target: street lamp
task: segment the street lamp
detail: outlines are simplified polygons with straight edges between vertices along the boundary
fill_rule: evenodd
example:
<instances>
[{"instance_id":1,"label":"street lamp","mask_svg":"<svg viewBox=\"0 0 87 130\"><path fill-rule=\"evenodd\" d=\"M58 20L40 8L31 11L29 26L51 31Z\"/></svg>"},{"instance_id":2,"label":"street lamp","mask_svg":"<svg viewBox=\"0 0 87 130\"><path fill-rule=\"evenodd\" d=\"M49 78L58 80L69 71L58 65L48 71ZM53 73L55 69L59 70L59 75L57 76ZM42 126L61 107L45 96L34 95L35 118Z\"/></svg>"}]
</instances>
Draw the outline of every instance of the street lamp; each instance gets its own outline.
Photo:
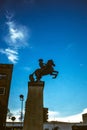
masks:
<instances>
[{"instance_id":1,"label":"street lamp","mask_svg":"<svg viewBox=\"0 0 87 130\"><path fill-rule=\"evenodd\" d=\"M21 121L21 125L22 125L23 113L23 107L24 95L21 94L19 97L20 97L21 105L21 118L20 116Z\"/></svg>"},{"instance_id":2,"label":"street lamp","mask_svg":"<svg viewBox=\"0 0 87 130\"><path fill-rule=\"evenodd\" d=\"M13 122L13 130L14 130L14 122L16 118L15 116L12 116L11 119Z\"/></svg>"}]
</instances>

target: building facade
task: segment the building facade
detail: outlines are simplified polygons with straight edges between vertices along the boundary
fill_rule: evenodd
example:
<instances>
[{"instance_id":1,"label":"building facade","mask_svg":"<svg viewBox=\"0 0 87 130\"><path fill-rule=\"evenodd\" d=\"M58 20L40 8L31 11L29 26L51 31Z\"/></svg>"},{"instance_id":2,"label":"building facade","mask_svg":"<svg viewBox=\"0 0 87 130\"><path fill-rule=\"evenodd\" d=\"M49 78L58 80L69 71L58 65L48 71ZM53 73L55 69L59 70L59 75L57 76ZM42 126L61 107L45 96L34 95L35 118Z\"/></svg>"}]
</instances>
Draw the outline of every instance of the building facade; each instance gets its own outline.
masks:
<instances>
[{"instance_id":1,"label":"building facade","mask_svg":"<svg viewBox=\"0 0 87 130\"><path fill-rule=\"evenodd\" d=\"M6 117L8 108L8 104L9 96L10 88L11 80L12 76L13 64L0 64L0 130L4 129L2 130L6 129L5 128Z\"/></svg>"},{"instance_id":2,"label":"building facade","mask_svg":"<svg viewBox=\"0 0 87 130\"><path fill-rule=\"evenodd\" d=\"M87 113L86 113L82 115L83 122L84 124L87 123Z\"/></svg>"},{"instance_id":3,"label":"building facade","mask_svg":"<svg viewBox=\"0 0 87 130\"><path fill-rule=\"evenodd\" d=\"M87 130L87 124L81 123L73 123L65 122L51 121L53 122L48 122L44 123L43 128L43 130ZM7 122L6 125L6 130L14 130L12 129L17 130L22 130L23 126L23 123L21 126L21 122Z\"/></svg>"}]
</instances>

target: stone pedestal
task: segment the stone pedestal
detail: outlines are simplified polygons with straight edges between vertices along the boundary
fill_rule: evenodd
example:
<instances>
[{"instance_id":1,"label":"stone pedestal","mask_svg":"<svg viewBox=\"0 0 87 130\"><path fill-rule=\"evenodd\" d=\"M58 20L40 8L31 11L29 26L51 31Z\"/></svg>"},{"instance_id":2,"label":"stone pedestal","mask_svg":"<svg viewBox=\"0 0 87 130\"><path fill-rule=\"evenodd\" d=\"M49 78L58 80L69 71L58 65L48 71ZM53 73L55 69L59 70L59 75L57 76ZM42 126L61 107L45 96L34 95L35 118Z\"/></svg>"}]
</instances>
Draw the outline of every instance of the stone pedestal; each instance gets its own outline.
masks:
<instances>
[{"instance_id":1,"label":"stone pedestal","mask_svg":"<svg viewBox=\"0 0 87 130\"><path fill-rule=\"evenodd\" d=\"M24 125L23 130L43 130L43 94L44 82L40 82L42 81L38 82L29 82L28 85L28 94L26 103L25 112Z\"/></svg>"}]
</instances>

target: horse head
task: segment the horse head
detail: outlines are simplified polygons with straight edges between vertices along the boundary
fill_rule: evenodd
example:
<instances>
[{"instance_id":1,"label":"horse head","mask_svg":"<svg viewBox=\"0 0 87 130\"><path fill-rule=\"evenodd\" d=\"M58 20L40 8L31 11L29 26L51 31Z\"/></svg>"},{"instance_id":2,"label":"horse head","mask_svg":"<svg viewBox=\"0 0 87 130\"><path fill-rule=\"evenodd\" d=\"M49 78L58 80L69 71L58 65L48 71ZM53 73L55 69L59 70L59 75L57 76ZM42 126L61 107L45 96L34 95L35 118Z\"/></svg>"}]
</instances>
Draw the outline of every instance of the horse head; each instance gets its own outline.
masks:
<instances>
[{"instance_id":1,"label":"horse head","mask_svg":"<svg viewBox=\"0 0 87 130\"><path fill-rule=\"evenodd\" d=\"M48 60L47 65L51 66L55 66L54 61L52 60Z\"/></svg>"}]
</instances>

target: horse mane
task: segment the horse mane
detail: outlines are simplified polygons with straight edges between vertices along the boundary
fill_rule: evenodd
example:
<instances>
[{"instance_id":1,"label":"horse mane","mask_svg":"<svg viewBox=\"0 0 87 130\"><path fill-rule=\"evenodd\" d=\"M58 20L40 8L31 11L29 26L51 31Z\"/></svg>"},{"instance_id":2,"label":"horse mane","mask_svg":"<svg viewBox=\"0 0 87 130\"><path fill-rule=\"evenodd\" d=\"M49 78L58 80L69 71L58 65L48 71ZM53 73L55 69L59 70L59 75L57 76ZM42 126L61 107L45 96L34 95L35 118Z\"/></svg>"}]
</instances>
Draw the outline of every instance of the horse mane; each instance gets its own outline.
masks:
<instances>
[{"instance_id":1,"label":"horse mane","mask_svg":"<svg viewBox=\"0 0 87 130\"><path fill-rule=\"evenodd\" d=\"M47 65L54 65L54 64L53 60L48 60Z\"/></svg>"}]
</instances>

